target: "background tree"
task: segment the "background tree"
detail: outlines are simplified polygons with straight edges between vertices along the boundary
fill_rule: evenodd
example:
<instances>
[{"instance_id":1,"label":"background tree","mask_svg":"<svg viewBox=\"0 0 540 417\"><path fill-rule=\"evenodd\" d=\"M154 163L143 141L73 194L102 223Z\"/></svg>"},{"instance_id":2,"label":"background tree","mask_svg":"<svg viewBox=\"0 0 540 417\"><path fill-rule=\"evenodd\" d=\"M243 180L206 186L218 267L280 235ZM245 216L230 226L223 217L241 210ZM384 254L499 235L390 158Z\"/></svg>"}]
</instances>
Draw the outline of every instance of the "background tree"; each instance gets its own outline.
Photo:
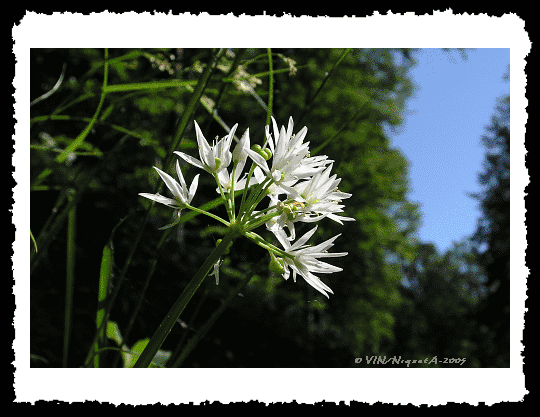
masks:
<instances>
[{"instance_id":1,"label":"background tree","mask_svg":"<svg viewBox=\"0 0 540 417\"><path fill-rule=\"evenodd\" d=\"M486 151L484 170L479 176L479 181L485 191L475 196L480 202L482 214L475 234L472 239L476 246L480 263L484 268L487 279L488 294L479 307L478 318L480 325L480 342L484 352L484 366L497 367L506 367L510 366L510 237L510 97L506 96L500 99L491 123L482 139Z\"/></svg>"},{"instance_id":2,"label":"background tree","mask_svg":"<svg viewBox=\"0 0 540 417\"><path fill-rule=\"evenodd\" d=\"M468 367L482 366L482 353L477 351L476 334L479 327L475 317L476 309L485 294L485 279L482 268L478 263L472 245L468 240L463 240L441 255L433 244L421 243L415 260L405 268L406 274L402 291L406 301L402 305L397 315L396 338L392 348L392 354L405 359L422 359L426 358L430 361L435 357L441 362L424 364L428 367L448 367L453 365L441 363L444 358L464 358L466 363L453 366Z\"/></svg>"}]
</instances>

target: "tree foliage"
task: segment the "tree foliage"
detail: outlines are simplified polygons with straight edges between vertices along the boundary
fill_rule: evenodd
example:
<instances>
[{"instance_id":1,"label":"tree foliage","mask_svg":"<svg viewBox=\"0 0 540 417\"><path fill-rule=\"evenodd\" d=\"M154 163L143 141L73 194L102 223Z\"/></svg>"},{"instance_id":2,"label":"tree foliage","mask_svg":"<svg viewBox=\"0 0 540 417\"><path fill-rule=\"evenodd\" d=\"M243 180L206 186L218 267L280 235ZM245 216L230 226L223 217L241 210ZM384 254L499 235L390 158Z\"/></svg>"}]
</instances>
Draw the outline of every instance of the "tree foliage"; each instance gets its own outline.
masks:
<instances>
[{"instance_id":1,"label":"tree foliage","mask_svg":"<svg viewBox=\"0 0 540 417\"><path fill-rule=\"evenodd\" d=\"M489 291L479 310L479 319L482 326L481 333L486 341L485 353L486 361L489 366L506 367L510 365L510 208L510 97L506 96L499 100L492 122L482 140L486 149L484 170L479 177L480 184L484 187L484 192L476 196L481 205L482 214L473 240L479 253L479 261L485 270Z\"/></svg>"}]
</instances>

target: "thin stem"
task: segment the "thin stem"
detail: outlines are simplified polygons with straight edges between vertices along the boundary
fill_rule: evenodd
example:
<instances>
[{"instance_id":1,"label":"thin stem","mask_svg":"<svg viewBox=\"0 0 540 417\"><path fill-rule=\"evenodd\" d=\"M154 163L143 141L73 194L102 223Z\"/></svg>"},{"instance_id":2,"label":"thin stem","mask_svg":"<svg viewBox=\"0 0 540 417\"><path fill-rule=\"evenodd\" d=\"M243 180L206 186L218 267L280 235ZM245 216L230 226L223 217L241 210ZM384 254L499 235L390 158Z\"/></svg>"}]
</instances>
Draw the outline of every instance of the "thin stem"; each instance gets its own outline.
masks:
<instances>
[{"instance_id":1,"label":"thin stem","mask_svg":"<svg viewBox=\"0 0 540 417\"><path fill-rule=\"evenodd\" d=\"M267 177L264 182L260 184L261 186L259 190L255 189L252 197L250 198L248 208L244 214L243 219L245 221L250 218L253 212L258 205L267 194L267 191L274 182L272 179Z\"/></svg>"},{"instance_id":2,"label":"thin stem","mask_svg":"<svg viewBox=\"0 0 540 417\"><path fill-rule=\"evenodd\" d=\"M173 80L157 81L141 83L135 83L123 84L109 85L104 88L105 93L111 93L131 91L146 90L153 90L163 88L176 88L190 86L197 84L197 80L181 80L175 79Z\"/></svg>"},{"instance_id":3,"label":"thin stem","mask_svg":"<svg viewBox=\"0 0 540 417\"><path fill-rule=\"evenodd\" d=\"M242 234L261 247L273 253L282 257L293 258L295 257L282 250L270 243L269 243L256 233L252 232L246 232Z\"/></svg>"},{"instance_id":4,"label":"thin stem","mask_svg":"<svg viewBox=\"0 0 540 417\"><path fill-rule=\"evenodd\" d=\"M330 78L332 74L335 69L341 62L350 52L352 48L347 48L349 49L345 49L341 55L331 68L326 74L321 84L315 93L310 99L305 108L305 109L297 123L299 126L306 115L307 115L311 108L316 98L322 90L326 83Z\"/></svg>"},{"instance_id":5,"label":"thin stem","mask_svg":"<svg viewBox=\"0 0 540 417\"><path fill-rule=\"evenodd\" d=\"M242 191L242 195L240 207L238 213L238 217L240 218L242 217L242 213L245 211L245 207L246 197L248 193L248 189L252 190L249 186L256 164L252 163L250 170L246 179L246 184L243 190ZM257 188L253 185L253 189Z\"/></svg>"},{"instance_id":6,"label":"thin stem","mask_svg":"<svg viewBox=\"0 0 540 417\"><path fill-rule=\"evenodd\" d=\"M193 338L191 338L171 367L175 368L181 366L187 357L195 348L199 342L199 341L203 339L215 322L221 315L236 296L249 282L254 276L251 272L234 288L230 291L225 301L223 301L221 305L203 325L197 332Z\"/></svg>"},{"instance_id":7,"label":"thin stem","mask_svg":"<svg viewBox=\"0 0 540 417\"><path fill-rule=\"evenodd\" d=\"M187 208L196 212L202 214L206 215L220 222L226 226L229 227L230 225L230 223L223 219L218 216L204 210L188 205Z\"/></svg>"},{"instance_id":8,"label":"thin stem","mask_svg":"<svg viewBox=\"0 0 540 417\"><path fill-rule=\"evenodd\" d=\"M234 223L236 218L235 207L235 198L234 194L235 186L235 178L238 162L234 161L233 168L231 176L231 187L228 193L228 198L230 199L231 213L232 217L230 219L232 223ZM246 182L246 188L248 184Z\"/></svg>"},{"instance_id":9,"label":"thin stem","mask_svg":"<svg viewBox=\"0 0 540 417\"><path fill-rule=\"evenodd\" d=\"M278 212L274 212L269 214L257 217L252 217L251 221L248 222L245 227L247 230L251 230L255 229L264 224L269 220L282 214ZM275 208L275 206L271 208Z\"/></svg>"},{"instance_id":10,"label":"thin stem","mask_svg":"<svg viewBox=\"0 0 540 417\"><path fill-rule=\"evenodd\" d=\"M68 216L67 256L66 269L66 297L65 304L64 327L63 361L63 367L67 367L69 348L71 326L73 305L74 279L75 257L76 210L75 204L69 211ZM67 199L72 200L71 192Z\"/></svg>"},{"instance_id":11,"label":"thin stem","mask_svg":"<svg viewBox=\"0 0 540 417\"><path fill-rule=\"evenodd\" d=\"M130 320L126 328L123 333L125 340L129 340L129 336L145 298L146 292L149 286L154 272L157 265L157 262L164 244L167 240L169 236L173 229L172 228L165 231L162 235L156 247L154 258L150 262L149 269L145 281L144 285L140 293L140 297L134 310L130 316ZM116 355L111 368L116 368L119 360L121 359L121 355Z\"/></svg>"},{"instance_id":12,"label":"thin stem","mask_svg":"<svg viewBox=\"0 0 540 417\"><path fill-rule=\"evenodd\" d=\"M271 121L273 102L273 66L271 49L267 48L268 59L269 71L269 91L268 106L267 113L266 124L269 125Z\"/></svg>"},{"instance_id":13,"label":"thin stem","mask_svg":"<svg viewBox=\"0 0 540 417\"><path fill-rule=\"evenodd\" d=\"M222 187L218 177L218 173L214 173L213 175L216 181L221 196L224 202L225 207L230 221L232 221L233 217L234 217L231 211L232 210L230 202L230 200L225 194Z\"/></svg>"},{"instance_id":14,"label":"thin stem","mask_svg":"<svg viewBox=\"0 0 540 417\"><path fill-rule=\"evenodd\" d=\"M137 368L147 368L186 306L210 270L214 265L226 252L230 243L237 237L238 231L234 230L230 230L224 237L218 246L212 252L189 283L163 320L134 366Z\"/></svg>"}]
</instances>

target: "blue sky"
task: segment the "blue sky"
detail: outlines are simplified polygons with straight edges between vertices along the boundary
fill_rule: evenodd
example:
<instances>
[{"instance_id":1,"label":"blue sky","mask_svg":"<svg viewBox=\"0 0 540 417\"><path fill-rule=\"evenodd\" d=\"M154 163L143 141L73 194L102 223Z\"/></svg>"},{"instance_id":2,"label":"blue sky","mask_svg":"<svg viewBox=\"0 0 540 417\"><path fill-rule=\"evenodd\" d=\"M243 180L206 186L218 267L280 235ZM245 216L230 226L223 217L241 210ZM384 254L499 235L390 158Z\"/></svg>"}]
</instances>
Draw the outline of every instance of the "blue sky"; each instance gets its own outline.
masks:
<instances>
[{"instance_id":1,"label":"blue sky","mask_svg":"<svg viewBox=\"0 0 540 417\"><path fill-rule=\"evenodd\" d=\"M411 189L409 200L421 203L422 221L418 236L421 241L434 243L441 252L452 247L452 242L461 240L474 232L480 213L477 202L466 194L480 191L477 174L482 170L484 154L481 138L491 121L498 97L510 93L510 84L502 79L510 62L510 49L481 48L467 51L467 59L463 59L457 51L445 52L439 49L421 49L416 54L417 65L412 69L410 74L416 87L415 91L406 104L403 125L394 132L389 132L395 147L400 149L410 162L409 173Z\"/></svg>"}]
</instances>

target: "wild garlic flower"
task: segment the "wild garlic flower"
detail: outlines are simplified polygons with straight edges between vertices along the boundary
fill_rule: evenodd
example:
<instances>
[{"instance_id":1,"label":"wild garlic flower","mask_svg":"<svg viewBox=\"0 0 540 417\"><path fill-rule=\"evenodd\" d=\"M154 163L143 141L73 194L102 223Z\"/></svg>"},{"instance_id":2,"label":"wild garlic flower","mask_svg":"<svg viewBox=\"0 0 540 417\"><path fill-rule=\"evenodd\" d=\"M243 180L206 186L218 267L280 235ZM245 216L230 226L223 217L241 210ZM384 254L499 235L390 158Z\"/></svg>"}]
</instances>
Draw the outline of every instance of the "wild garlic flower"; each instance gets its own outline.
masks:
<instances>
[{"instance_id":1,"label":"wild garlic flower","mask_svg":"<svg viewBox=\"0 0 540 417\"><path fill-rule=\"evenodd\" d=\"M250 144L249 129L247 129L236 146L232 154L232 160L234 168L234 176L226 169L219 171L218 176L221 186L225 191L229 191L231 189L233 180L234 180L234 190L241 190L245 188L246 182L246 178L242 178L241 179L248 155L246 150L250 148ZM253 183L251 180L250 185ZM219 188L217 190L219 193Z\"/></svg>"},{"instance_id":2,"label":"wild garlic flower","mask_svg":"<svg viewBox=\"0 0 540 417\"><path fill-rule=\"evenodd\" d=\"M154 166L154 168L158 173L174 196L174 198L170 198L157 194L139 193L139 195L170 207L181 210L191 203L197 189L198 185L199 174L196 175L193 180L188 191L188 189L180 168L178 161L176 161L176 170L180 183L177 182L173 177Z\"/></svg>"},{"instance_id":3,"label":"wild garlic flower","mask_svg":"<svg viewBox=\"0 0 540 417\"><path fill-rule=\"evenodd\" d=\"M292 271L293 280L295 283L297 274L301 275L306 281L310 285L323 294L328 298L328 292L333 294L333 291L316 276L312 273L330 273L342 271L342 268L337 267L321 261L316 258L329 257L339 257L347 255L347 252L337 253L328 253L327 250L332 247L335 239L340 236L339 234L316 246L309 246L305 244L318 228L316 226L292 244L288 240L283 230L277 232L276 236L282 245L286 253L293 256L291 258L287 257L282 257L283 267L283 277L287 280L290 275L289 267Z\"/></svg>"},{"instance_id":4,"label":"wild garlic flower","mask_svg":"<svg viewBox=\"0 0 540 417\"><path fill-rule=\"evenodd\" d=\"M294 188L300 195L303 203L298 206L295 214L297 221L308 222L313 222L321 219L327 217L343 225L342 221L354 221L354 218L341 216L335 213L343 212L343 205L339 204L342 200L351 197L352 194L342 192L338 190L338 186L342 179L336 179L336 174L330 176L330 172L333 166L332 164L323 171L317 173L310 179L297 184Z\"/></svg>"},{"instance_id":5,"label":"wild garlic flower","mask_svg":"<svg viewBox=\"0 0 540 417\"><path fill-rule=\"evenodd\" d=\"M230 150L231 143L238 124L235 124L227 135L210 146L204 136L195 120L194 122L199 150L200 160L197 159L180 151L175 151L175 153L187 162L212 174L217 174L222 170L228 167L232 159L232 154Z\"/></svg>"},{"instance_id":6,"label":"wild garlic flower","mask_svg":"<svg viewBox=\"0 0 540 417\"><path fill-rule=\"evenodd\" d=\"M307 127L302 128L296 135L293 135L293 120L291 116L287 129L283 126L279 131L276 121L272 118L274 133L274 138L270 133L270 128L266 125L266 134L269 148L272 154L272 167L270 168L262 155L250 149L246 150L248 154L268 178L271 178L274 182L274 187L269 191L276 194L285 193L296 196L296 192L292 187L298 180L310 177L319 171L323 169L325 164L329 162L326 156L320 157L309 157L309 142L302 143L307 133Z\"/></svg>"},{"instance_id":7,"label":"wild garlic flower","mask_svg":"<svg viewBox=\"0 0 540 417\"><path fill-rule=\"evenodd\" d=\"M198 186L199 174L196 174L188 190L177 159L176 164L176 170L180 183L179 183L172 177L158 168L154 167L175 198L169 198L159 194L139 193L139 195L149 199L176 209L176 219L170 224L160 228L160 230L169 228L177 224L180 218L181 210L190 205Z\"/></svg>"},{"instance_id":8,"label":"wild garlic flower","mask_svg":"<svg viewBox=\"0 0 540 417\"><path fill-rule=\"evenodd\" d=\"M160 169L155 168L175 198L170 198L157 194L139 193L144 197L176 209L177 220L164 228L177 224L181 210L187 207L221 222L247 237L268 250L271 258L270 270L282 274L286 280L292 274L294 282L299 274L313 287L327 297L334 292L314 274L340 272L341 268L323 262L319 258L344 256L348 253L327 253L338 235L312 247L306 243L317 230L317 226L296 240L295 222L313 223L328 218L341 224L355 219L340 215L343 211L342 201L352 196L337 189L341 179L331 174L333 161L326 156L311 156L309 152L309 142L304 142L308 130L304 126L297 134L293 134L294 123L291 117L287 126L280 129L272 116L272 134L270 125L265 127L266 142L263 146L257 145L250 147L249 128L231 153L231 143L238 125L234 125L228 134L221 139L217 138L211 146L205 138L198 124L194 122L199 151L200 160L179 151L174 152L187 162L212 174L217 182L217 190L225 201L230 223L213 214L191 206L191 202L197 189L199 174L196 175L188 190L177 160L176 167L179 182ZM251 230L265 224L285 249L280 251ZM244 170L248 157L253 161L252 174L248 190ZM236 207L232 189L244 191L241 203ZM266 196L270 198L270 205L264 211L257 208ZM219 280L220 257L214 265L213 275ZM238 216L234 213L238 206ZM287 227L289 235L284 231Z\"/></svg>"},{"instance_id":9,"label":"wild garlic flower","mask_svg":"<svg viewBox=\"0 0 540 417\"><path fill-rule=\"evenodd\" d=\"M295 222L316 222L327 217L343 225L342 221L354 221L355 219L348 217L340 216L336 214L343 211L343 205L338 204L343 199L351 197L351 194L342 192L336 189L342 179L336 179L336 174L329 176L333 165L330 165L325 169L316 173L313 177L306 181L303 181L293 186L299 197L299 201L285 202L279 201L276 196L270 196L271 200L270 206L277 206L274 210L281 213L279 216L271 218L266 224L267 228L273 232L284 229L284 226L288 228L290 233L289 240L295 240Z\"/></svg>"}]
</instances>

